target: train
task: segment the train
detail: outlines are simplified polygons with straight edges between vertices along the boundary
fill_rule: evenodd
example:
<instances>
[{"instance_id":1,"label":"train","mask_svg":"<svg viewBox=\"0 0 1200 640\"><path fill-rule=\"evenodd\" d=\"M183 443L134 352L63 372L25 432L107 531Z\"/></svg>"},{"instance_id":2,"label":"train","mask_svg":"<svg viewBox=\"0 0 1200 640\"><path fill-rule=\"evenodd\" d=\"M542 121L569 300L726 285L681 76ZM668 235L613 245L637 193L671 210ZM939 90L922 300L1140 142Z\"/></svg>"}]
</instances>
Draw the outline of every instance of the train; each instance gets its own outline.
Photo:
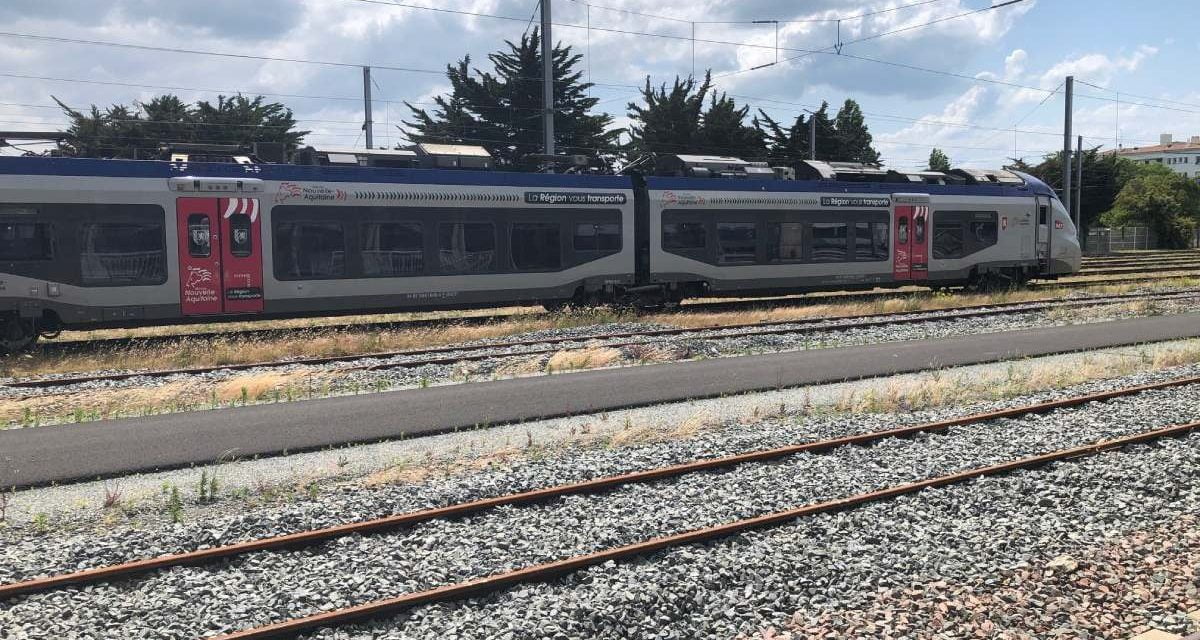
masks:
<instances>
[{"instance_id":1,"label":"train","mask_svg":"<svg viewBox=\"0 0 1200 640\"><path fill-rule=\"evenodd\" d=\"M496 172L481 155L460 150L420 167L401 154L310 153L306 163L261 163L249 158L178 154L166 160L85 159L60 157L0 157L0 350L12 354L65 330L516 305L621 304L655 308L698 297L751 297L815 291L901 287L1009 286L1078 272L1081 256L1075 225L1052 189L1031 175L1001 170L896 171L861 165L805 161L783 168L731 158L665 155L645 170L613 175Z\"/></svg>"}]
</instances>

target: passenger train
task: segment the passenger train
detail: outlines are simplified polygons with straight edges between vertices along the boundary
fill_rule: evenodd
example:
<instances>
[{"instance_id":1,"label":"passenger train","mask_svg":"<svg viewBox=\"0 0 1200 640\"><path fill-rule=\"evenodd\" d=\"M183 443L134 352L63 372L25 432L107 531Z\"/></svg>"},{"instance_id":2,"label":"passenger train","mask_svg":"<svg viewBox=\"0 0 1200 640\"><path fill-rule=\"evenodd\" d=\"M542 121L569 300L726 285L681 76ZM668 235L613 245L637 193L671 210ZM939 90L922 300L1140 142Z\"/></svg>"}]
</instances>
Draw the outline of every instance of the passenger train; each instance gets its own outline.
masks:
<instances>
[{"instance_id":1,"label":"passenger train","mask_svg":"<svg viewBox=\"0 0 1200 640\"><path fill-rule=\"evenodd\" d=\"M1078 271L1081 253L1072 221L1050 187L1031 176L1003 171L895 172L860 166L805 162L784 170L731 159L678 156L645 175L555 175L478 170L192 161L184 155L169 162L0 156L0 348L12 353L65 329L75 329L526 304L615 303L656 306L700 296L752 296L830 289L1014 284Z\"/></svg>"}]
</instances>

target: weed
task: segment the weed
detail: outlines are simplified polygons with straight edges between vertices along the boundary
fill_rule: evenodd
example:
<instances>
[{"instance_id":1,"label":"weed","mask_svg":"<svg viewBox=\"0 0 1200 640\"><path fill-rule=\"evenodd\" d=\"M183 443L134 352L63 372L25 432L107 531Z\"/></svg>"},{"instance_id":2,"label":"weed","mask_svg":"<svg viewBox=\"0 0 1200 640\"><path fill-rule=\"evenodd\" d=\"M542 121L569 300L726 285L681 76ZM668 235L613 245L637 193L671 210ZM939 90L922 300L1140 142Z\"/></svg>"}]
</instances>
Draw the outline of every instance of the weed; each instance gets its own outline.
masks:
<instances>
[{"instance_id":1,"label":"weed","mask_svg":"<svg viewBox=\"0 0 1200 640\"><path fill-rule=\"evenodd\" d=\"M178 487L171 484L168 492L165 507L165 511L170 516L172 523L178 523L182 522L184 508L183 503ZM167 485L163 485L165 490Z\"/></svg>"},{"instance_id":2,"label":"weed","mask_svg":"<svg viewBox=\"0 0 1200 640\"><path fill-rule=\"evenodd\" d=\"M0 523L6 522L10 498L10 494L2 491L0 491Z\"/></svg>"},{"instance_id":3,"label":"weed","mask_svg":"<svg viewBox=\"0 0 1200 640\"><path fill-rule=\"evenodd\" d=\"M108 510L120 505L122 499L123 493L119 482L114 481L111 485L107 482L104 483L104 488L103 509Z\"/></svg>"},{"instance_id":4,"label":"weed","mask_svg":"<svg viewBox=\"0 0 1200 640\"><path fill-rule=\"evenodd\" d=\"M49 531L49 518L47 514L43 512L38 512L33 519L33 523L36 533L43 535Z\"/></svg>"}]
</instances>

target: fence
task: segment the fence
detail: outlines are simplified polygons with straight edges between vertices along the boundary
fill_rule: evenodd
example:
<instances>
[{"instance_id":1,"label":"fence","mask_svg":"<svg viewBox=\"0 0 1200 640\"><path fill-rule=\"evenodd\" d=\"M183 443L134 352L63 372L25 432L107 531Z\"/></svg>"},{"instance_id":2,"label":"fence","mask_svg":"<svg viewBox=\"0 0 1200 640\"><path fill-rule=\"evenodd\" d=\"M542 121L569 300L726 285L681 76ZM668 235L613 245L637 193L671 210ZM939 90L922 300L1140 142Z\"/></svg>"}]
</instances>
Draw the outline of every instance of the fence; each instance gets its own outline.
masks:
<instances>
[{"instance_id":1,"label":"fence","mask_svg":"<svg viewBox=\"0 0 1200 640\"><path fill-rule=\"evenodd\" d=\"M1147 226L1132 226L1115 228L1097 228L1089 229L1084 248L1084 252L1089 255L1102 255L1118 251L1158 249L1157 239L1155 235ZM1198 246L1200 238L1193 238L1192 246Z\"/></svg>"}]
</instances>

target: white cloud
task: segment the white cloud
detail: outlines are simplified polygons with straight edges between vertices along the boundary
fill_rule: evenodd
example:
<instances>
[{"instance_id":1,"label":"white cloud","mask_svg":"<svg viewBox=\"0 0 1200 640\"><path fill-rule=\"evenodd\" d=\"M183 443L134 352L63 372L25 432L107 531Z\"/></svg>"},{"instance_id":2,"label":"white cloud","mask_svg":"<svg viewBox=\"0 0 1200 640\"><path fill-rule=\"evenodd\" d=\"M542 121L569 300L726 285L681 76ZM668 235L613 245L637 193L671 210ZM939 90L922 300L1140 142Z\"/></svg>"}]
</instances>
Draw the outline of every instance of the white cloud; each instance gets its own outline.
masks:
<instances>
[{"instance_id":1,"label":"white cloud","mask_svg":"<svg viewBox=\"0 0 1200 640\"><path fill-rule=\"evenodd\" d=\"M1055 64L1042 75L1042 86L1055 85L1069 75L1098 84L1107 84L1120 72L1134 72L1148 59L1158 53L1158 48L1143 44L1130 54L1111 56L1101 53L1092 53L1074 57Z\"/></svg>"}]
</instances>

